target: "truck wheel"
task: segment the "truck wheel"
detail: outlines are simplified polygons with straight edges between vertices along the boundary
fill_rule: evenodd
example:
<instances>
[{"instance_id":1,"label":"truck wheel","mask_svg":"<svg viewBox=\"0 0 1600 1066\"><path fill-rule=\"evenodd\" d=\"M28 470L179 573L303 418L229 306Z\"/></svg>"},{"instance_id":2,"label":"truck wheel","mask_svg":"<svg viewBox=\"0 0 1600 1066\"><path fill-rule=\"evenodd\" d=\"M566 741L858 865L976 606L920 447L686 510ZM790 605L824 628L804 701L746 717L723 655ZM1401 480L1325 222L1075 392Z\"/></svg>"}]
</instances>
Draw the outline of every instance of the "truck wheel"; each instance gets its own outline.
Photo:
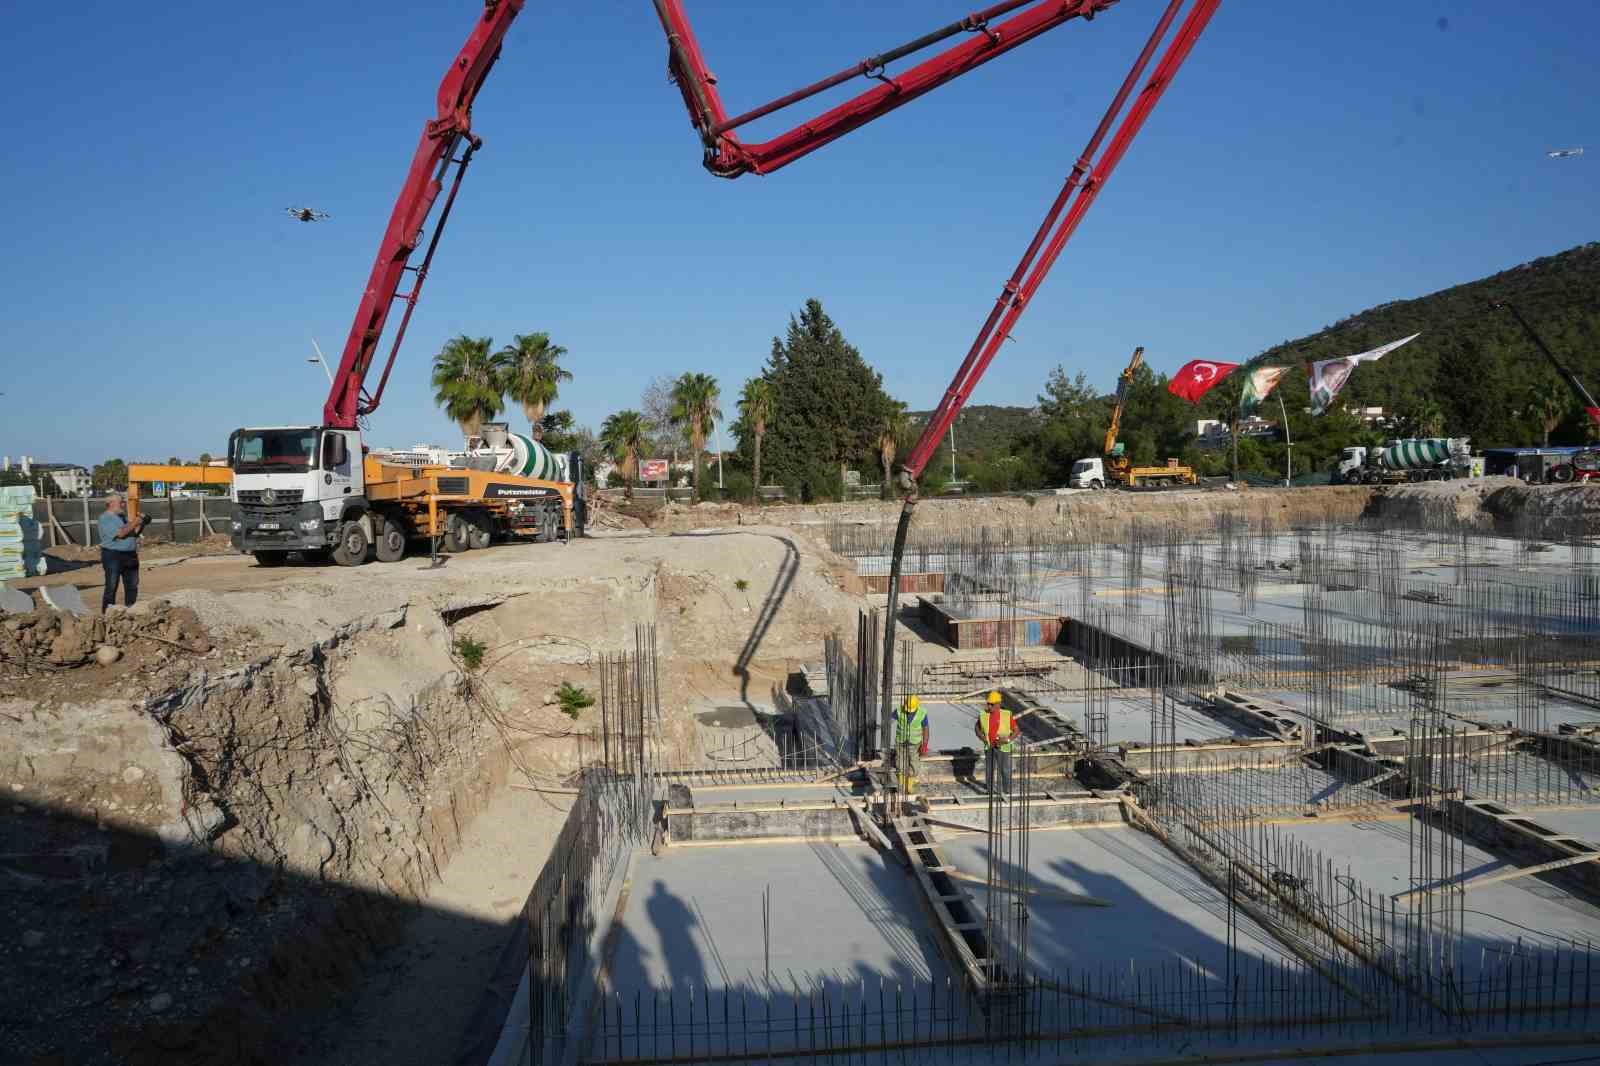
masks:
<instances>
[{"instance_id":1,"label":"truck wheel","mask_svg":"<svg viewBox=\"0 0 1600 1066\"><path fill-rule=\"evenodd\" d=\"M332 555L333 562L341 566L351 567L363 565L367 560L369 545L368 538L359 521L355 520L345 520L339 527Z\"/></svg>"},{"instance_id":2,"label":"truck wheel","mask_svg":"<svg viewBox=\"0 0 1600 1066\"><path fill-rule=\"evenodd\" d=\"M258 566L265 567L280 567L284 565L287 559L286 553L280 552L258 551L252 553Z\"/></svg>"},{"instance_id":3,"label":"truck wheel","mask_svg":"<svg viewBox=\"0 0 1600 1066\"><path fill-rule=\"evenodd\" d=\"M405 555L407 544L406 530L402 523L390 514L380 518L378 538L375 546L376 556L379 561L388 563L400 561Z\"/></svg>"},{"instance_id":4,"label":"truck wheel","mask_svg":"<svg viewBox=\"0 0 1600 1066\"><path fill-rule=\"evenodd\" d=\"M1573 482L1575 475L1575 468L1569 464L1559 464L1549 469L1549 482L1563 484Z\"/></svg>"},{"instance_id":5,"label":"truck wheel","mask_svg":"<svg viewBox=\"0 0 1600 1066\"><path fill-rule=\"evenodd\" d=\"M1090 483L1091 490L1099 491L1103 489L1104 485L1102 481L1098 479L1093 479Z\"/></svg>"},{"instance_id":6,"label":"truck wheel","mask_svg":"<svg viewBox=\"0 0 1600 1066\"><path fill-rule=\"evenodd\" d=\"M452 512L445 518L442 546L445 551L453 554L465 552L470 548L467 525L459 512Z\"/></svg>"},{"instance_id":7,"label":"truck wheel","mask_svg":"<svg viewBox=\"0 0 1600 1066\"><path fill-rule=\"evenodd\" d=\"M486 511L476 510L468 513L465 519L467 530L467 538L468 546L473 549L480 549L489 547L493 540L493 526L491 517Z\"/></svg>"}]
</instances>

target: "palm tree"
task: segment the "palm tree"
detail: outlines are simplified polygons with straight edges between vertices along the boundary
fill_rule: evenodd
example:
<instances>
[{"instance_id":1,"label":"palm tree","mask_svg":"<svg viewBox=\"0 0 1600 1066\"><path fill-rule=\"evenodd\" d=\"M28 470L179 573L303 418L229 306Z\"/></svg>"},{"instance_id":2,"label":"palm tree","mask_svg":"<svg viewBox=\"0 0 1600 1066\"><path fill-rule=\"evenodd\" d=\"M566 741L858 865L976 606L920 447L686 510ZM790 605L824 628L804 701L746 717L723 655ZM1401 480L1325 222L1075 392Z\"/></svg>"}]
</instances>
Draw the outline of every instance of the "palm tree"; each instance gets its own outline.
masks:
<instances>
[{"instance_id":1,"label":"palm tree","mask_svg":"<svg viewBox=\"0 0 1600 1066\"><path fill-rule=\"evenodd\" d=\"M671 392L671 407L669 417L673 424L685 427L689 435L693 462L693 486L696 499L701 498L700 488L701 458L707 431L712 423L722 417L719 407L720 391L715 378L702 373L686 372L674 382Z\"/></svg>"},{"instance_id":2,"label":"palm tree","mask_svg":"<svg viewBox=\"0 0 1600 1066\"><path fill-rule=\"evenodd\" d=\"M1559 425L1566 413L1570 403L1568 395L1560 385L1547 380L1531 389L1524 414L1536 420L1541 427L1543 434L1543 446L1548 448L1551 431Z\"/></svg>"},{"instance_id":3,"label":"palm tree","mask_svg":"<svg viewBox=\"0 0 1600 1066\"><path fill-rule=\"evenodd\" d=\"M878 448L883 467L883 479L880 496L889 499L892 492L892 468L899 443L907 428L906 403L891 399L882 416L878 429Z\"/></svg>"},{"instance_id":4,"label":"palm tree","mask_svg":"<svg viewBox=\"0 0 1600 1066\"><path fill-rule=\"evenodd\" d=\"M548 407L557 398L560 384L572 380L573 375L559 365L560 358L568 353L565 348L551 342L547 333L536 332L525 335L515 335L512 342L497 354L506 364L506 390L511 401L520 405L529 421L536 437L540 435L540 424Z\"/></svg>"},{"instance_id":5,"label":"palm tree","mask_svg":"<svg viewBox=\"0 0 1600 1066\"><path fill-rule=\"evenodd\" d=\"M754 491L759 502L762 473L762 446L768 420L773 413L774 393L771 382L764 377L756 377L745 382L737 405L754 439Z\"/></svg>"},{"instance_id":6,"label":"palm tree","mask_svg":"<svg viewBox=\"0 0 1600 1066\"><path fill-rule=\"evenodd\" d=\"M502 353L491 352L491 337L472 338L462 334L448 341L434 359L431 382L435 390L435 401L453 421L457 422L466 436L477 436L484 421L494 418L503 409L506 384L506 366Z\"/></svg>"},{"instance_id":7,"label":"palm tree","mask_svg":"<svg viewBox=\"0 0 1600 1066\"><path fill-rule=\"evenodd\" d=\"M607 452L620 466L627 482L627 494L630 498L637 474L639 455L643 447L646 425L641 413L633 410L623 410L608 416L602 425L600 439Z\"/></svg>"}]
</instances>

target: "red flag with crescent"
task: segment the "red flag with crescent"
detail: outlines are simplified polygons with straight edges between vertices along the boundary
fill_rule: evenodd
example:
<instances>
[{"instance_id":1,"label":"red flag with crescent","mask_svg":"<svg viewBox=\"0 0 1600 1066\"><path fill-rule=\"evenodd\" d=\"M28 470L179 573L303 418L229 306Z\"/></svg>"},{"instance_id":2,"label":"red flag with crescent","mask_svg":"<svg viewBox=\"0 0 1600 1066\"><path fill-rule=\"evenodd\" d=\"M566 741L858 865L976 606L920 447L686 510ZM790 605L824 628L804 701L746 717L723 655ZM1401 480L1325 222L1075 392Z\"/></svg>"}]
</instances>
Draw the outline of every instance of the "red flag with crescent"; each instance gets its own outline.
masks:
<instances>
[{"instance_id":1,"label":"red flag with crescent","mask_svg":"<svg viewBox=\"0 0 1600 1066\"><path fill-rule=\"evenodd\" d=\"M1171 379L1168 386L1168 391L1192 404L1197 403L1201 397L1241 364L1235 363L1193 360L1184 365Z\"/></svg>"}]
</instances>

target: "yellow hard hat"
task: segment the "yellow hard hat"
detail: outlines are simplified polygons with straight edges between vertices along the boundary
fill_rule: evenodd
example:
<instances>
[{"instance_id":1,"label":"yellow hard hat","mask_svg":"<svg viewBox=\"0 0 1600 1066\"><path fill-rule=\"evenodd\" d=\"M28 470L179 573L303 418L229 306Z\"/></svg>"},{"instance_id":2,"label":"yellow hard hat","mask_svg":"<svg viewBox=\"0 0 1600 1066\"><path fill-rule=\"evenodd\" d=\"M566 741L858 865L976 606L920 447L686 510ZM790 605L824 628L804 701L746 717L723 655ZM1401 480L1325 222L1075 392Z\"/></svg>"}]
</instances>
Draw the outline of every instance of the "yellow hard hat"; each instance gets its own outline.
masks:
<instances>
[{"instance_id":1,"label":"yellow hard hat","mask_svg":"<svg viewBox=\"0 0 1600 1066\"><path fill-rule=\"evenodd\" d=\"M998 689L990 692L987 698L988 704L993 705L1002 703L1002 697Z\"/></svg>"},{"instance_id":2,"label":"yellow hard hat","mask_svg":"<svg viewBox=\"0 0 1600 1066\"><path fill-rule=\"evenodd\" d=\"M906 709L910 711L917 711L920 707L920 703L919 698L915 695L911 695L906 698L905 705Z\"/></svg>"}]
</instances>

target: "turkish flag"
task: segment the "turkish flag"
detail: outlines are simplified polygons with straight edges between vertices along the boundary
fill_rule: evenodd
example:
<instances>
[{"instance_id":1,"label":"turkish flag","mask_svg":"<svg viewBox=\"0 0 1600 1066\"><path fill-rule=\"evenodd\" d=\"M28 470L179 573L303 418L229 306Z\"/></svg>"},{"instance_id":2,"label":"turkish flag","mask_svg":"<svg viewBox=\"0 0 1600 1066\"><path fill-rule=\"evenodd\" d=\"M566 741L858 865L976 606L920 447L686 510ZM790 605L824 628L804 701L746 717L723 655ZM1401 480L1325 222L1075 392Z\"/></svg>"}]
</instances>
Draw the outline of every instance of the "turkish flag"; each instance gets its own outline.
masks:
<instances>
[{"instance_id":1,"label":"turkish flag","mask_svg":"<svg viewBox=\"0 0 1600 1066\"><path fill-rule=\"evenodd\" d=\"M1194 360L1185 364L1171 379L1167 391L1193 404L1198 402L1202 396L1241 364L1234 363Z\"/></svg>"}]
</instances>

